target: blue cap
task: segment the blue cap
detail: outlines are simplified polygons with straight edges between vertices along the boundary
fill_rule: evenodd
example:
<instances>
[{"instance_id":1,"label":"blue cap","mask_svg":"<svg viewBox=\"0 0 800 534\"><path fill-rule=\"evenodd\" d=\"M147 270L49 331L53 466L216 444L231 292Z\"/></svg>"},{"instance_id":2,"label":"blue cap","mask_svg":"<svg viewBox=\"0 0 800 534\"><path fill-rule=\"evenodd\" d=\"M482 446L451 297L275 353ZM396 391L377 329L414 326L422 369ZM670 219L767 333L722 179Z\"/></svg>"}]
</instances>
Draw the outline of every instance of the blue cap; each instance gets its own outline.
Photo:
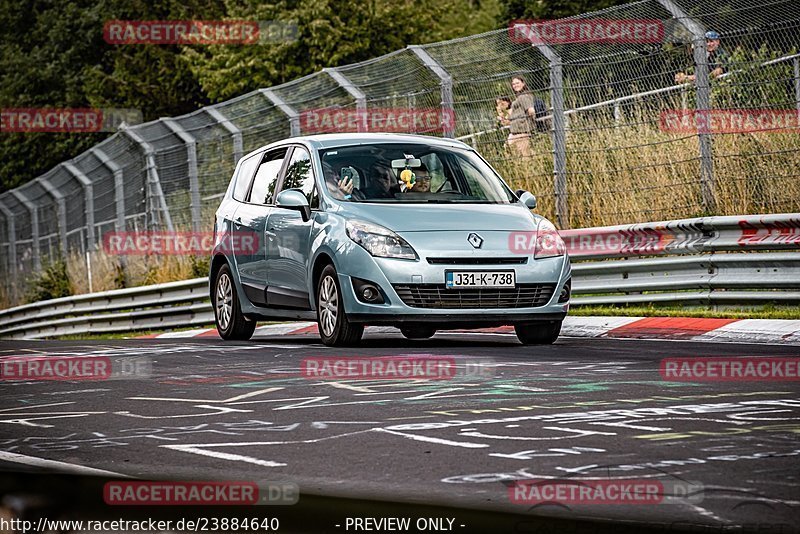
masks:
<instances>
[{"instance_id":1,"label":"blue cap","mask_svg":"<svg viewBox=\"0 0 800 534\"><path fill-rule=\"evenodd\" d=\"M715 31L707 31L705 34L705 38L708 40L719 40L720 38L720 34Z\"/></svg>"}]
</instances>

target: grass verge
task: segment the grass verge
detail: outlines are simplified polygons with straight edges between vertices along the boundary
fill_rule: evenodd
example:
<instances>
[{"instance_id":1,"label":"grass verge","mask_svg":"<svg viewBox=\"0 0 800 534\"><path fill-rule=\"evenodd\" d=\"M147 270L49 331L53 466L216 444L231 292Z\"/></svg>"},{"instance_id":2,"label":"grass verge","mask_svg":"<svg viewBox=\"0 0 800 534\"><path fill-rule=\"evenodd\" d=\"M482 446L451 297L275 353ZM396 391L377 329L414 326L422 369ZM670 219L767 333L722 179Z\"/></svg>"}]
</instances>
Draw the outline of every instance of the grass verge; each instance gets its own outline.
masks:
<instances>
[{"instance_id":1,"label":"grass verge","mask_svg":"<svg viewBox=\"0 0 800 534\"><path fill-rule=\"evenodd\" d=\"M771 307L747 308L713 309L709 307L684 307L626 306L622 307L612 306L577 306L570 308L569 316L605 316L648 317L685 317L708 318L755 319L800 319L800 308L775 308Z\"/></svg>"}]
</instances>

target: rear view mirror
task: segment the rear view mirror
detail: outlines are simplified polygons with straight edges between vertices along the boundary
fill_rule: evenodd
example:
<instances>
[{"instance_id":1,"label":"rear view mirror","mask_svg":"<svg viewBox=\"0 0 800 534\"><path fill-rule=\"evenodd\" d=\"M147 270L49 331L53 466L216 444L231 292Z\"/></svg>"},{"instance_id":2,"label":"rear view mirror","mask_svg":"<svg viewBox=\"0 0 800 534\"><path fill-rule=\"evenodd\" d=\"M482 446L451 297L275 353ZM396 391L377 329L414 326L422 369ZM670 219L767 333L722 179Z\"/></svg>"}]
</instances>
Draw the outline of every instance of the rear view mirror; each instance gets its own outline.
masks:
<instances>
[{"instance_id":1,"label":"rear view mirror","mask_svg":"<svg viewBox=\"0 0 800 534\"><path fill-rule=\"evenodd\" d=\"M410 158L406 159L398 159L392 160L391 165L393 169L405 169L406 167L411 168L418 168L422 166L421 160L416 158Z\"/></svg>"},{"instance_id":2,"label":"rear view mirror","mask_svg":"<svg viewBox=\"0 0 800 534\"><path fill-rule=\"evenodd\" d=\"M535 196L529 192L520 189L517 193L519 197L520 202L521 202L529 209L535 209L537 205L537 200Z\"/></svg>"},{"instance_id":3,"label":"rear view mirror","mask_svg":"<svg viewBox=\"0 0 800 534\"><path fill-rule=\"evenodd\" d=\"M299 189L289 189L280 192L276 198L276 206L281 208L295 210L301 212L302 220L305 222L309 220L311 213L309 203L305 195Z\"/></svg>"}]
</instances>

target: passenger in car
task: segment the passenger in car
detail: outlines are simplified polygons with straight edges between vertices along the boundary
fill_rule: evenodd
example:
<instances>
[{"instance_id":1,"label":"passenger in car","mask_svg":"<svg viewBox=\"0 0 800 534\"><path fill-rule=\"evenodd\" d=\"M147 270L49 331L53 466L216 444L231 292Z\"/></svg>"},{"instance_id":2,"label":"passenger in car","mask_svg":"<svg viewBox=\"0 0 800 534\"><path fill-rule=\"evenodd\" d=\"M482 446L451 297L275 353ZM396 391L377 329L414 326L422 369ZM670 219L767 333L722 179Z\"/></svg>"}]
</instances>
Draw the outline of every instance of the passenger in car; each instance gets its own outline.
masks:
<instances>
[{"instance_id":1,"label":"passenger in car","mask_svg":"<svg viewBox=\"0 0 800 534\"><path fill-rule=\"evenodd\" d=\"M333 167L328 162L323 162L322 166L325 182L329 192L338 200L352 200L350 199L362 200L365 196L359 191L354 189L353 181L348 178L339 179Z\"/></svg>"},{"instance_id":2,"label":"passenger in car","mask_svg":"<svg viewBox=\"0 0 800 534\"><path fill-rule=\"evenodd\" d=\"M373 199L394 198L394 194L400 191L398 180L390 166L380 161L373 164L369 170L369 184L364 192L367 199Z\"/></svg>"}]
</instances>

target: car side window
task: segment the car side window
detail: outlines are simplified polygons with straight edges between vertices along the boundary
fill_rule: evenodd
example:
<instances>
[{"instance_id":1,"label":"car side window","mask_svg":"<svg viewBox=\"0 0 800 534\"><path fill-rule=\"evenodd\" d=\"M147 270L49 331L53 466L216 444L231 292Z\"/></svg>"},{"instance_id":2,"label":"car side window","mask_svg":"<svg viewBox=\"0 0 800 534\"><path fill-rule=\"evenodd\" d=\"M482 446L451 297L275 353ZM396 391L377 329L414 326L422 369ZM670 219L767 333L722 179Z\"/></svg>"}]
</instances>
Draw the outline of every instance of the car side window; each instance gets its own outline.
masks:
<instances>
[{"instance_id":1,"label":"car side window","mask_svg":"<svg viewBox=\"0 0 800 534\"><path fill-rule=\"evenodd\" d=\"M295 147L284 177L282 189L299 189L305 194L312 209L318 207L318 198L316 194L314 175L309 152L305 148L299 147Z\"/></svg>"},{"instance_id":2,"label":"car side window","mask_svg":"<svg viewBox=\"0 0 800 534\"><path fill-rule=\"evenodd\" d=\"M286 149L284 148L268 152L262 161L259 167L254 180L248 201L257 204L271 204L274 200L275 191L279 173L283 163L286 153Z\"/></svg>"},{"instance_id":3,"label":"car side window","mask_svg":"<svg viewBox=\"0 0 800 534\"><path fill-rule=\"evenodd\" d=\"M242 161L237 174L233 192L233 199L240 201L244 201L247 196L247 193L257 166L261 159L262 153L255 154Z\"/></svg>"}]
</instances>

